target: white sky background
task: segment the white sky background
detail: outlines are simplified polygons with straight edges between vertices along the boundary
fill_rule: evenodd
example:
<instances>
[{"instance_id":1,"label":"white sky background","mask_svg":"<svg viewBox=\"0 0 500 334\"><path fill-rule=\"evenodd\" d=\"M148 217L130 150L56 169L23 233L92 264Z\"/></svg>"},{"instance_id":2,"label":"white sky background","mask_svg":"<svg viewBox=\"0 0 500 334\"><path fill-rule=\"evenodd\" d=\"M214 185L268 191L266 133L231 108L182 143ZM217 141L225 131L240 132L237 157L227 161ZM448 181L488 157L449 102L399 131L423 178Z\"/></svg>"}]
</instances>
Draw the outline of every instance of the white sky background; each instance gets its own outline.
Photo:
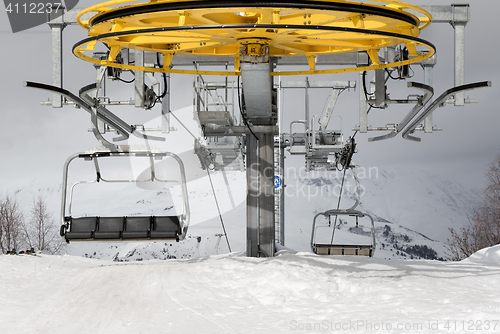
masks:
<instances>
[{"instance_id":1,"label":"white sky background","mask_svg":"<svg viewBox=\"0 0 500 334\"><path fill-rule=\"evenodd\" d=\"M24 32L12 34L6 13L2 10L0 14L0 61L1 65L0 100L1 129L0 134L0 194L4 185L26 184L35 179L60 180L64 161L72 154L99 145L94 136L86 131L90 126L89 117L86 112L69 107L54 109L39 104L50 97L49 93L22 87L25 80L51 84L51 34L47 24ZM494 27L500 7L500 2L496 0L471 0L471 20L466 29L466 83L488 80L493 81L493 87L465 93L471 98L481 100L480 104L461 107L448 106L435 112L435 124L445 130L429 135L418 133L423 139L421 143L406 141L399 136L391 140L377 143L368 143L366 139L382 133L357 134L358 152L353 161L358 165L383 167L392 165L417 167L463 182L467 185L482 188L485 180L484 175L488 164L500 150L500 117L496 98L500 94L499 71L496 59L500 50L498 33ZM453 85L453 28L447 24L436 24L423 32L422 37L437 45L438 59L434 78L435 98ZM79 89L95 80L95 70L91 64L83 62L70 53L74 43L86 37L85 31L77 26L66 27L64 38L64 88L76 93ZM344 92L338 102L337 112L341 112L344 122L345 139L351 134L350 127L358 125L358 92ZM192 76L174 76L172 80L172 111L192 104ZM393 122L399 122L411 106L392 106L387 111L393 115ZM345 76L312 76L309 80L358 80L358 73ZM284 100L287 117L300 119L303 112L300 107L291 108L292 102ZM411 0L413 4L450 5L454 1L432 0ZM375 126L385 125L385 120L379 121L373 110L368 124ZM99 2L81 0L77 7L86 7ZM414 80L423 81L420 66L412 66L418 74ZM159 107L149 115L144 113L147 120L158 115ZM128 107L128 113L143 112L132 107ZM133 93L131 87L127 87L128 97ZM403 94L414 94L414 90L406 90ZM317 102L321 109L325 100ZM285 98L293 94L285 92ZM398 95L393 98L407 97Z\"/></svg>"}]
</instances>

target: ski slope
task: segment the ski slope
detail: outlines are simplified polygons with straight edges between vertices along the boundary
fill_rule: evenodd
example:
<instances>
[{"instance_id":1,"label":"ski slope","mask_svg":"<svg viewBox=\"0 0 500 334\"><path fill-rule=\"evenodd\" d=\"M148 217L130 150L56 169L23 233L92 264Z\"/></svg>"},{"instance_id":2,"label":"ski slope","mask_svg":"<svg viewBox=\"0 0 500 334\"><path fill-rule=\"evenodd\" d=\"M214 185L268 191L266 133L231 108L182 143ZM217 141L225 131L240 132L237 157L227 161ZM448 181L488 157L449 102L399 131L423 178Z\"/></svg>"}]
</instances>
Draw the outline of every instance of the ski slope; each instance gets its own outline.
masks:
<instances>
[{"instance_id":1,"label":"ski slope","mask_svg":"<svg viewBox=\"0 0 500 334\"><path fill-rule=\"evenodd\" d=\"M287 250L280 251L279 256L269 259L248 258L236 253L188 260L151 260L131 262L117 262L69 256L0 255L0 326L2 334L43 333L258 333L495 333L500 333L500 245L480 252L463 262L406 261L394 260L321 257L305 252L297 253Z\"/></svg>"}]
</instances>

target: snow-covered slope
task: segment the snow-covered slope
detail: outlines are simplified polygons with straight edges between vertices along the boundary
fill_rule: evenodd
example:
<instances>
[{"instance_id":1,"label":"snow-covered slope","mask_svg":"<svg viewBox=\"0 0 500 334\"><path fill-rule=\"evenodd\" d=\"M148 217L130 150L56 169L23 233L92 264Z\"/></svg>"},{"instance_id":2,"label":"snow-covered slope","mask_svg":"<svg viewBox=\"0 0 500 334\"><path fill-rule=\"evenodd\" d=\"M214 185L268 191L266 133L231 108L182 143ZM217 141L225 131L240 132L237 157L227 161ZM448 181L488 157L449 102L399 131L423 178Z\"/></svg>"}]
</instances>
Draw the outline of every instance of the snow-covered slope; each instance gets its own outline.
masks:
<instances>
[{"instance_id":1,"label":"snow-covered slope","mask_svg":"<svg viewBox=\"0 0 500 334\"><path fill-rule=\"evenodd\" d=\"M235 254L189 260L149 261L124 263L68 256L0 255L0 316L1 332L7 334L38 333L107 333L252 333L267 334L303 332L312 333L466 333L478 332L495 333L500 332L500 293L494 288L500 284L500 263L481 264L468 261L457 263L429 261L340 258L321 257L306 253L281 252L280 256L269 259L246 258Z\"/></svg>"}]
</instances>

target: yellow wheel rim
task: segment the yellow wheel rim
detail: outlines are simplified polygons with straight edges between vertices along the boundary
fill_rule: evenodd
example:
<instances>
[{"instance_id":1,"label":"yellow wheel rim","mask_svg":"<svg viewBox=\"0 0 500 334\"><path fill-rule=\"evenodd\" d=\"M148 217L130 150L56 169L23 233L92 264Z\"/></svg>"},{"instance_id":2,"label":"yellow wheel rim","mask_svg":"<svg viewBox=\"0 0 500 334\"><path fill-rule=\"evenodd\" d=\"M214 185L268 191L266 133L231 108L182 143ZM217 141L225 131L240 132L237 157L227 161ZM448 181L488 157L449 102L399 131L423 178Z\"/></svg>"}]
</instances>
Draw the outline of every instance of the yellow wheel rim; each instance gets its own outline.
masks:
<instances>
[{"instance_id":1,"label":"yellow wheel rim","mask_svg":"<svg viewBox=\"0 0 500 334\"><path fill-rule=\"evenodd\" d=\"M302 71L273 71L273 75L323 74L372 70L400 66L418 62L430 57L435 53L434 45L418 38L420 33L432 20L427 12L415 6L396 1L376 1L386 5L369 4L347 1L246 1L239 4L233 1L168 1L154 0L139 4L130 4L137 1L118 0L105 3L84 10L77 17L79 24L88 30L89 38L76 44L72 50L77 57L96 64L133 70L156 72L189 73L228 75L239 75L239 71L196 71L172 69L168 66L174 54L233 56L238 60L240 48L250 42L269 46L270 57L291 56L307 56L311 69ZM361 52L366 50L371 60L371 66L316 70L314 59L317 55ZM122 48L163 53L165 57L163 69L121 64L114 61ZM378 49L403 44L410 50L411 59L387 64L379 63ZM93 51L98 42L106 44L110 50L108 60L98 60L86 54ZM88 12L98 12L88 21L81 21L81 17ZM421 14L420 18L404 10L409 9Z\"/></svg>"}]
</instances>

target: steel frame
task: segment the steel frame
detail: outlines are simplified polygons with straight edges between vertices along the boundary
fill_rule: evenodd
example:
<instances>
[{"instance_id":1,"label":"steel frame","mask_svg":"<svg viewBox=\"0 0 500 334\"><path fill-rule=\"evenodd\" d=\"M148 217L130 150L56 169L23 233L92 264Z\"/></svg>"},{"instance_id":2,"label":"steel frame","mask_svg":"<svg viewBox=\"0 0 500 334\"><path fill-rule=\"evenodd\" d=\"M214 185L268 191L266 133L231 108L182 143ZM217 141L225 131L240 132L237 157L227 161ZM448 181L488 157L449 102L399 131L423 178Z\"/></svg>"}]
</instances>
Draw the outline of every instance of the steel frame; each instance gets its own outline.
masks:
<instances>
[{"instance_id":1,"label":"steel frame","mask_svg":"<svg viewBox=\"0 0 500 334\"><path fill-rule=\"evenodd\" d=\"M185 239L190 221L190 210L184 165L181 159L176 155L170 152L164 152L148 147L141 147L123 146L120 151L114 151L102 147L90 150L86 152L74 154L67 159L64 166L62 189L61 208L61 214L60 219L62 226L66 226L68 219L71 215L71 210L73 198L73 190L77 184L104 182L129 183L160 182L165 183L176 182L181 186L183 202L183 213L178 215L181 226L182 234L178 236L179 241ZM136 180L131 179L121 180L103 179L98 162L99 158L108 158L110 157L144 157L149 159L150 165L150 179ZM70 195L68 200L68 181L69 165L76 159L92 160L94 164L96 175L96 180L81 181L77 182L71 186ZM172 158L178 163L181 176L181 181L176 181L159 179L156 175L154 165L154 160L168 158ZM65 214L68 212L69 216Z\"/></svg>"},{"instance_id":2,"label":"steel frame","mask_svg":"<svg viewBox=\"0 0 500 334\"><path fill-rule=\"evenodd\" d=\"M356 209L360 203L361 192L360 187L360 183L356 173L355 167L348 167L351 169L354 178L356 182L356 201L351 208L347 209L334 209L323 212L316 214L313 220L313 223L311 235L311 249L314 253L318 254L318 249L319 245L315 242L317 233L316 221L319 216L323 216L327 217L345 215L359 217L369 217L371 224L371 243L369 249L369 255L371 258L374 254L376 247L375 230L374 221L371 215L362 212L357 210ZM332 235L332 239L331 244L322 244L321 246L329 248L328 255L333 255L329 253L331 249L339 249L348 248L353 249L361 245L337 244L334 243L334 235ZM334 233L336 227L334 225Z\"/></svg>"},{"instance_id":3,"label":"steel frame","mask_svg":"<svg viewBox=\"0 0 500 334\"><path fill-rule=\"evenodd\" d=\"M110 15L120 16L112 5L130 4L137 1L115 0L80 11L75 9L49 22L52 29L53 75L53 86L31 83L27 83L27 87L42 88L54 93L50 103L55 109L73 103L90 113L95 136L109 151L122 152L124 148L107 141L101 134L107 130L104 124L111 126L121 136L114 141L127 139L131 134L139 137L160 140L165 138L147 136L137 131L136 127L125 123L103 106L107 104L129 105L129 101L107 101L99 99L99 92L93 96L89 95L91 91L104 91L104 83L100 86L106 66L127 69L142 70L136 72L136 91L134 105L144 109L146 97L144 89L145 78L156 72L165 73L170 81L170 73L215 74L222 75L247 75L246 81L252 89L246 88L247 101L258 106L254 112L250 111L248 124L217 124L208 122L203 129L206 136L246 136L246 151L256 153L247 154L247 179L249 183L247 201L248 256L272 256L274 252L274 195L271 176L265 174L267 168L273 166L274 137L279 131L268 106L261 108L258 94L252 95L252 90L256 89L264 93L253 70L256 64L255 58L240 68L246 55L239 52L234 56L203 55L206 64L227 66L225 71L207 71L182 69L200 60L199 55L183 53L180 47L174 52L163 52L163 68L154 68L153 54L140 48L132 53L116 44L110 45L109 58L99 59L87 56L85 52L92 51L97 41L113 41L120 38L141 38L149 34L207 32L214 32L218 29L272 31L287 29L305 31L309 34L339 32L391 39L394 44L404 43L410 51L409 59L396 59L394 50L389 47L384 55L380 45L367 47L361 52L346 54L305 54L301 56L280 55L258 65L262 68L271 64L268 71L270 78L279 75L326 74L360 71L360 83L363 70L378 70L375 85L375 104L385 107L393 103L416 103L414 107L400 123L383 127L368 127L368 102L360 88L359 127L354 129L362 133L384 130L390 132L383 136L373 137L370 141L393 138L401 131L405 139L420 140L409 135L418 129L428 133L438 130L432 124L432 114L438 106L449 103L459 106L477 101L465 99L463 90L492 86L489 81L464 86L465 46L465 27L470 18L469 5L435 6L425 6L421 8L398 1L371 1L378 4L360 4L362 8L376 11L384 7L377 3L389 4L388 8L396 12L406 11L406 23L412 17L411 10L417 10L421 15L413 24L420 30L432 23L431 14L435 23L450 22L455 30L455 88L447 91L426 108L432 97L432 71L436 62L435 47L430 43L418 38L416 32L391 32L364 28L362 17L353 20L355 27L330 27L308 23L303 24L284 24L279 22L279 16L274 13L270 22L259 22L255 24L224 24L184 25L188 16L180 12L178 25L170 27L130 29L124 31L115 21L112 31L107 33L93 31L90 38L76 44L73 49L76 55L97 65L99 72L95 85L85 87L78 97L62 89L62 31L68 25L77 23L89 29L109 21ZM424 68L425 84L409 83L409 87L421 89L425 93L415 99L391 100L385 96L384 69L404 66L417 62ZM323 159L325 154L343 151L344 145L317 145L316 138L319 134L312 123L306 102L306 120L299 121L305 125L304 133L294 136L292 132L279 137L283 143L304 137L305 148L290 153L303 154L310 158L315 156L315 151ZM165 134L171 130L169 118L170 105L169 80L162 106L162 126L160 130ZM308 65L310 70L275 72L270 69L284 65ZM215 2L211 3L174 1L170 5L214 6ZM331 112L327 111L323 116L319 131L324 131ZM284 242L284 221L279 220L279 238ZM270 43L261 38L250 42L269 48ZM305 80L306 101L309 87L320 84ZM305 1L311 6L326 5L326 1ZM327 5L340 6L346 1L330 0ZM425 45L429 52L418 52L416 45ZM123 64L116 62L116 56L122 52L124 56ZM345 210L331 210L324 213L345 214ZM143 4L132 5L133 10L146 9ZM331 68L338 65L347 65L352 67L339 69ZM252 180L258 180L256 188L249 185ZM153 90L159 91L159 83L153 83ZM262 121L261 112L265 109L266 121ZM278 0L272 3L300 3ZM250 6L257 1L247 1L244 6ZM235 71L227 70L228 64L235 67ZM98 13L92 21L90 12ZM221 0L216 7L225 8ZM238 48L247 44L238 41ZM362 214L350 208L352 214ZM329 69L316 69L324 65ZM166 5L160 0L156 5ZM280 156L284 152L280 144ZM283 205L281 197L277 205ZM336 101L331 101L332 109Z\"/></svg>"}]
</instances>

